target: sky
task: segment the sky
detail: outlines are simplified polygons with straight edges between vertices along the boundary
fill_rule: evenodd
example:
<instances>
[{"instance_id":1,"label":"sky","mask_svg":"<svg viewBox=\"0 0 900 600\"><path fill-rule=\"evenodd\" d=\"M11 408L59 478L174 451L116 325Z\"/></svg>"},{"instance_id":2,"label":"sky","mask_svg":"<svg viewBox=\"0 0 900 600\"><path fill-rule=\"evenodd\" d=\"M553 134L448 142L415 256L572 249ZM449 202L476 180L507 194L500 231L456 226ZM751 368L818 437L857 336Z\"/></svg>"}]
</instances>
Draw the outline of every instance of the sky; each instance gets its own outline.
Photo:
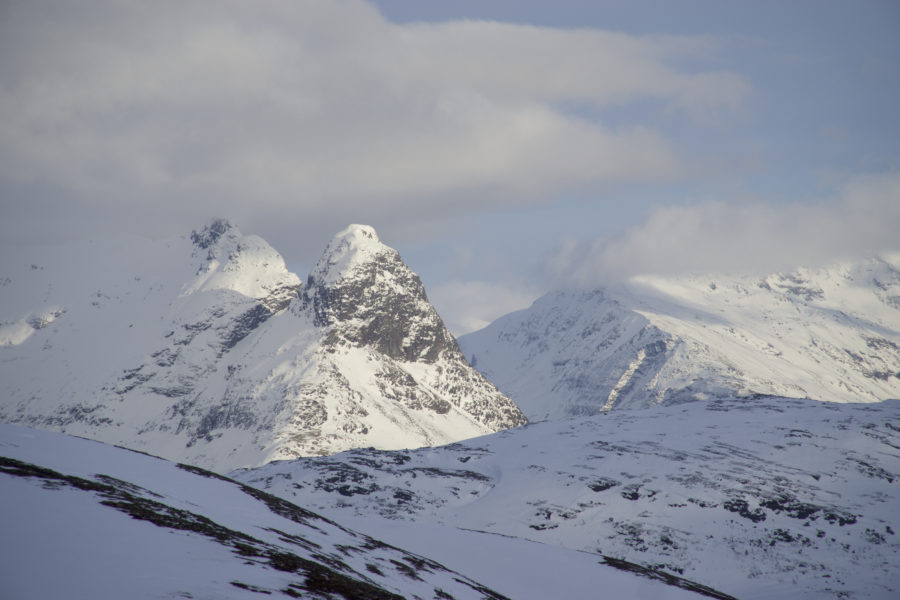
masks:
<instances>
[{"instance_id":1,"label":"sky","mask_svg":"<svg viewBox=\"0 0 900 600\"><path fill-rule=\"evenodd\" d=\"M557 286L602 286L642 273L774 271L897 250L900 237L900 5L897 1L556 0L422 2L413 0L126 1L4 0L0 10L0 250L124 232L156 237L184 234L215 217L229 217L242 231L263 236L303 278L334 233L353 222L371 224L419 275L440 314L457 336L480 327Z\"/></svg>"}]
</instances>

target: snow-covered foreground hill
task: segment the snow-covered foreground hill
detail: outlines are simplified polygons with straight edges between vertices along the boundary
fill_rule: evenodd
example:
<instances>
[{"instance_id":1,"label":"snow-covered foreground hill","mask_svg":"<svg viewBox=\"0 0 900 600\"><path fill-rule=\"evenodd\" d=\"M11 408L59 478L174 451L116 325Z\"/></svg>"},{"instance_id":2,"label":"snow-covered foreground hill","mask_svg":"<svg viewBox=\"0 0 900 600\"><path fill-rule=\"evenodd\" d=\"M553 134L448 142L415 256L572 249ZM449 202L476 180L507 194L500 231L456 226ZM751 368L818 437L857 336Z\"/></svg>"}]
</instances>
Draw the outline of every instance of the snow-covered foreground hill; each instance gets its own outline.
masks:
<instances>
[{"instance_id":1,"label":"snow-covered foreground hill","mask_svg":"<svg viewBox=\"0 0 900 600\"><path fill-rule=\"evenodd\" d=\"M900 592L900 400L869 404L836 404L807 400L756 396L605 413L591 417L543 422L443 447L401 452L358 450L329 457L280 462L231 474L237 479L340 519L361 518L358 525L389 540L409 542L414 528L396 527L398 521L421 527L480 531L618 558L678 574L744 600L756 598L896 598ZM442 552L440 537L428 540L428 549L454 569L453 552ZM539 565L542 573L554 567Z\"/></svg>"},{"instance_id":2,"label":"snow-covered foreground hill","mask_svg":"<svg viewBox=\"0 0 900 600\"><path fill-rule=\"evenodd\" d=\"M520 406L531 421L596 413L600 411L739 395L766 394L840 402L871 402L900 397L900 254L888 254L876 259L765 277L686 276L665 278L640 277L614 288L586 292L556 291L537 300L531 308L504 316L483 330L461 337L458 343L472 363Z\"/></svg>"},{"instance_id":3,"label":"snow-covered foreground hill","mask_svg":"<svg viewBox=\"0 0 900 600\"><path fill-rule=\"evenodd\" d=\"M242 599L274 597L359 600L425 600L529 598L596 598L599 589L612 598L698 598L693 592L612 568L593 556L547 546L470 533L431 540L462 555L482 558L479 568L492 581L491 588L420 554L413 554L354 531L279 498L206 471L99 443L0 423L0 599L43 600L50 598L105 599ZM416 531L419 536L441 535L428 529Z\"/></svg>"},{"instance_id":4,"label":"snow-covered foreground hill","mask_svg":"<svg viewBox=\"0 0 900 600\"><path fill-rule=\"evenodd\" d=\"M522 424L526 420L515 405L469 365L429 301L419 279L370 227L354 225L339 233L325 251L304 286L286 267L283 258L260 237L243 234L226 221L216 220L189 236L157 241L137 239L100 241L55 248L23 248L19 254L0 257L0 420L92 438L220 471L261 464L271 459L331 453L355 447L410 448L451 442Z\"/></svg>"}]
</instances>

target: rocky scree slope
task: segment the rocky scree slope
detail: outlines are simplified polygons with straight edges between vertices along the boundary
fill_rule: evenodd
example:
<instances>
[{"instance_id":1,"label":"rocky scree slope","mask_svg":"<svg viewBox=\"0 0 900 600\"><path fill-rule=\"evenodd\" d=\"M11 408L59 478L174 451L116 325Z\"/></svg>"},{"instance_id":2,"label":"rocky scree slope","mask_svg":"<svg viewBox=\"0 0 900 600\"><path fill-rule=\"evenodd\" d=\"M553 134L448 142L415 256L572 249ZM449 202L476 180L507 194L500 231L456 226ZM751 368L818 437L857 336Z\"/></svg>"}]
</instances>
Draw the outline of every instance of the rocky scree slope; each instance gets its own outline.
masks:
<instances>
[{"instance_id":1,"label":"rocky scree slope","mask_svg":"<svg viewBox=\"0 0 900 600\"><path fill-rule=\"evenodd\" d=\"M593 414L610 409L633 408L714 398L763 394L841 402L873 402L900 397L900 253L873 259L762 277L696 276L686 277L639 277L617 287L590 291L557 291L540 298L528 309L507 315L484 329L460 338L460 345L472 363L520 406L530 420Z\"/></svg>"},{"instance_id":2,"label":"rocky scree slope","mask_svg":"<svg viewBox=\"0 0 900 600\"><path fill-rule=\"evenodd\" d=\"M895 598L900 588L900 400L869 404L845 404L762 396L722 399L544 422L438 448L388 452L360 449L328 457L279 462L231 474L235 478L338 519L360 517L359 525L389 537L399 522L489 532L624 560L692 580L739 598ZM436 554L447 534L429 542Z\"/></svg>"},{"instance_id":3,"label":"rocky scree slope","mask_svg":"<svg viewBox=\"0 0 900 600\"><path fill-rule=\"evenodd\" d=\"M217 220L189 236L155 242L144 240L110 240L63 248L31 248L3 261L0 326L0 419L106 441L220 471L260 464L272 459L335 452L359 446L402 448L449 442L522 424L525 418L511 402L469 366L425 296L420 282L393 250L381 244L371 227L353 226L335 238L310 277L307 289L285 267L283 259L259 237L243 235L227 221Z\"/></svg>"}]
</instances>

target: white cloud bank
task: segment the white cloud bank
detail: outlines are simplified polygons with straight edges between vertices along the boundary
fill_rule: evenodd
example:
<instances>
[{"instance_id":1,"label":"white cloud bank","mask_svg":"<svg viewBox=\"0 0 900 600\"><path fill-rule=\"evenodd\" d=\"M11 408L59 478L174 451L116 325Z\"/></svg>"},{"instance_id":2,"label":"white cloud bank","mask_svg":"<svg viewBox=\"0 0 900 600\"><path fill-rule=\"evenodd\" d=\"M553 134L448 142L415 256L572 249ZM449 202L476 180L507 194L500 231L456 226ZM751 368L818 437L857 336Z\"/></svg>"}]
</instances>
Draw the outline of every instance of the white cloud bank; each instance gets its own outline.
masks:
<instances>
[{"instance_id":1,"label":"white cloud bank","mask_svg":"<svg viewBox=\"0 0 900 600\"><path fill-rule=\"evenodd\" d=\"M371 5L361 1L288 0L193 2L158 1L32 2L15 0L0 8L0 181L4 197L3 236L35 236L59 215L64 227L74 218L114 226L138 219L148 228L158 221L180 222L223 213L260 229L292 219L310 226L352 215L419 216L454 210L461 204L529 202L546 190L609 181L664 180L678 176L684 169L668 139L642 126L612 127L559 108L569 102L595 110L647 99L693 116L739 107L750 86L734 73L680 69L678 63L714 53L714 44L705 38L641 37L591 30L565 30L486 22L398 25L387 22Z\"/></svg>"},{"instance_id":2,"label":"white cloud bank","mask_svg":"<svg viewBox=\"0 0 900 600\"><path fill-rule=\"evenodd\" d=\"M686 206L662 207L653 211L644 223L630 229L614 240L600 240L590 244L566 243L548 262L548 269L557 284L590 287L622 280L633 275L666 275L686 273L765 273L793 269L799 266L820 266L833 261L874 257L883 252L900 250L900 172L856 177L834 197L817 203L778 205L755 202L712 202Z\"/></svg>"}]
</instances>

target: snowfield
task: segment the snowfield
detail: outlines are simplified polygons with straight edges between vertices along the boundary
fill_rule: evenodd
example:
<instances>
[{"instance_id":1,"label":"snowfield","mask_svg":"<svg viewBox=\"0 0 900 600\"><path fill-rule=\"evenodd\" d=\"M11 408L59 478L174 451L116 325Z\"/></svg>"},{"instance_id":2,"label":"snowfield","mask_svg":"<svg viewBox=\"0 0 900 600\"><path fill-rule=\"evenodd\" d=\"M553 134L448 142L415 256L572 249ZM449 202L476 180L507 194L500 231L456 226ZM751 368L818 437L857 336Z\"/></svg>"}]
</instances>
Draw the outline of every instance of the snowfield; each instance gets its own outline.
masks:
<instances>
[{"instance_id":1,"label":"snowfield","mask_svg":"<svg viewBox=\"0 0 900 600\"><path fill-rule=\"evenodd\" d=\"M0 423L0 526L4 540L0 547L0 597L21 600L72 598L99 600L179 598L210 599L242 599L274 597L361 600L402 599L442 600L567 597L592 599L601 588L611 597L681 599L701 597L693 592L610 567L593 556L541 545L473 534L444 537L438 530L416 530L420 549L436 541L444 552L485 558L494 552L503 557L492 569L482 563L478 569L500 587L495 590L443 565L424 554L411 553L354 531L283 500L201 469L74 437ZM546 565L547 569L535 570L533 565Z\"/></svg>"},{"instance_id":2,"label":"snowfield","mask_svg":"<svg viewBox=\"0 0 900 600\"><path fill-rule=\"evenodd\" d=\"M754 397L612 412L595 416L544 422L442 447L405 452L357 450L329 457L300 459L232 473L235 478L341 520L354 517L365 531L414 548L414 533L419 526L484 532L630 561L689 579L739 598L896 598L900 586L900 400L871 404L839 404L775 397ZM429 550L453 569L467 564L468 557L454 558L438 541L428 540Z\"/></svg>"}]
</instances>

